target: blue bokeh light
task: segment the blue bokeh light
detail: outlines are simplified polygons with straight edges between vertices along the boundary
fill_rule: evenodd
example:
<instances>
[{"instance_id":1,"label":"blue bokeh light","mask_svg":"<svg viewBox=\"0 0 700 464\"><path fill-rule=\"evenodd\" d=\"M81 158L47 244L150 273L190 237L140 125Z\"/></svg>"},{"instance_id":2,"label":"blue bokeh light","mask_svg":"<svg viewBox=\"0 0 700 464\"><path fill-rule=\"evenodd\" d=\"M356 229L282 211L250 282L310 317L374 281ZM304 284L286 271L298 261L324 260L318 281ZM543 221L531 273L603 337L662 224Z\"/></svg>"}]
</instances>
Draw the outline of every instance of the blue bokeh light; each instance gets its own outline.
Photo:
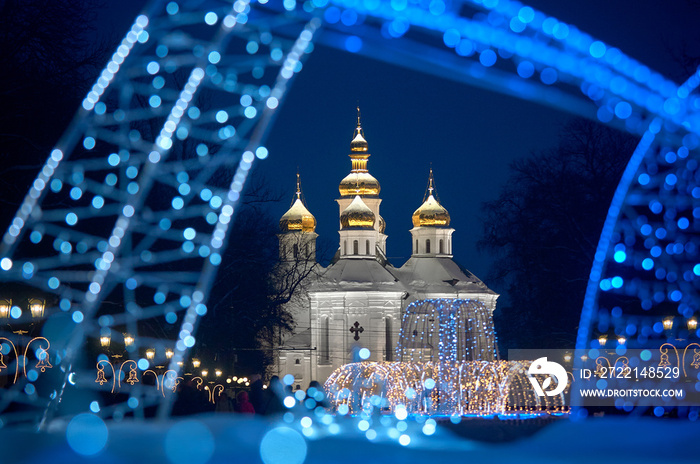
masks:
<instances>
[{"instance_id":1,"label":"blue bokeh light","mask_svg":"<svg viewBox=\"0 0 700 464\"><path fill-rule=\"evenodd\" d=\"M305 439L296 430L286 427L276 427L265 434L260 444L260 456L264 464L301 464L305 461L307 453L307 447Z\"/></svg>"},{"instance_id":2,"label":"blue bokeh light","mask_svg":"<svg viewBox=\"0 0 700 464\"><path fill-rule=\"evenodd\" d=\"M109 434L107 426L102 419L95 415L90 413L83 413L72 418L66 429L66 438L69 445L76 453L86 456L91 456L96 454L103 450L107 443Z\"/></svg>"}]
</instances>

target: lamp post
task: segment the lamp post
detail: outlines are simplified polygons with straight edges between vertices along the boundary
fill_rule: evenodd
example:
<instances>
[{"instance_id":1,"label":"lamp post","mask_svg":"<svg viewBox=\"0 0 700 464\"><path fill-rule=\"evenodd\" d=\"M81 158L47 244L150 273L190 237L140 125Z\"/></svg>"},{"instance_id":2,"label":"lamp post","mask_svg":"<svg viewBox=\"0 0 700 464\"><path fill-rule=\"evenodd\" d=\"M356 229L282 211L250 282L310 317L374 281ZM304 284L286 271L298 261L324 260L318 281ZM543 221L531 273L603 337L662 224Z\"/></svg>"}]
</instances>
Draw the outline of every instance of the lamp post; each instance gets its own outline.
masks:
<instances>
[{"instance_id":1,"label":"lamp post","mask_svg":"<svg viewBox=\"0 0 700 464\"><path fill-rule=\"evenodd\" d=\"M100 338L100 343L103 348L109 348L111 341L111 336L107 335L102 335Z\"/></svg>"},{"instance_id":2,"label":"lamp post","mask_svg":"<svg viewBox=\"0 0 700 464\"><path fill-rule=\"evenodd\" d=\"M673 327L674 322L673 317L668 317L663 320L663 324L664 330L670 331Z\"/></svg>"},{"instance_id":3,"label":"lamp post","mask_svg":"<svg viewBox=\"0 0 700 464\"><path fill-rule=\"evenodd\" d=\"M697 328L697 319L694 317L687 319L687 326L689 331L695 331Z\"/></svg>"},{"instance_id":4,"label":"lamp post","mask_svg":"<svg viewBox=\"0 0 700 464\"><path fill-rule=\"evenodd\" d=\"M604 347L606 345L607 341L607 337L606 335L602 335L598 337L598 342L600 347Z\"/></svg>"},{"instance_id":5,"label":"lamp post","mask_svg":"<svg viewBox=\"0 0 700 464\"><path fill-rule=\"evenodd\" d=\"M45 308L45 301L38 299L29 299L29 307L32 318L39 318L43 317Z\"/></svg>"},{"instance_id":6,"label":"lamp post","mask_svg":"<svg viewBox=\"0 0 700 464\"><path fill-rule=\"evenodd\" d=\"M149 360L153 360L155 357L155 349L154 349L151 348L146 350L146 358Z\"/></svg>"},{"instance_id":7,"label":"lamp post","mask_svg":"<svg viewBox=\"0 0 700 464\"><path fill-rule=\"evenodd\" d=\"M7 318L10 316L10 312L12 304L12 300L8 299L0 299L0 318Z\"/></svg>"},{"instance_id":8,"label":"lamp post","mask_svg":"<svg viewBox=\"0 0 700 464\"><path fill-rule=\"evenodd\" d=\"M192 358L192 366L196 369L200 367L201 363L201 361L196 358Z\"/></svg>"}]
</instances>

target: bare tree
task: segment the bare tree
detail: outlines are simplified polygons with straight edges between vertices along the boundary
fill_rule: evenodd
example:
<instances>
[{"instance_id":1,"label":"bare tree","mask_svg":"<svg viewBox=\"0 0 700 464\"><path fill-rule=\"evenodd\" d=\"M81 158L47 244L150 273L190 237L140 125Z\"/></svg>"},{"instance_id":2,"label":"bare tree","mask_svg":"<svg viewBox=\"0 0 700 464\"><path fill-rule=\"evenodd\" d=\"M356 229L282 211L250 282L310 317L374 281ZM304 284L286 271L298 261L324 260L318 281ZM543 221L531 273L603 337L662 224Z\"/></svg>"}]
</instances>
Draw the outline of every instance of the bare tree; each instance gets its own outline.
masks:
<instances>
[{"instance_id":1,"label":"bare tree","mask_svg":"<svg viewBox=\"0 0 700 464\"><path fill-rule=\"evenodd\" d=\"M498 198L482 206L484 230L479 245L497 258L491 277L492 286L505 293L495 318L503 349L507 349L509 343L514 347L564 347L573 345L588 275L607 210L624 167L636 144L635 138L584 119L573 119L562 131L558 146L519 160L511 165L511 175Z\"/></svg>"}]
</instances>

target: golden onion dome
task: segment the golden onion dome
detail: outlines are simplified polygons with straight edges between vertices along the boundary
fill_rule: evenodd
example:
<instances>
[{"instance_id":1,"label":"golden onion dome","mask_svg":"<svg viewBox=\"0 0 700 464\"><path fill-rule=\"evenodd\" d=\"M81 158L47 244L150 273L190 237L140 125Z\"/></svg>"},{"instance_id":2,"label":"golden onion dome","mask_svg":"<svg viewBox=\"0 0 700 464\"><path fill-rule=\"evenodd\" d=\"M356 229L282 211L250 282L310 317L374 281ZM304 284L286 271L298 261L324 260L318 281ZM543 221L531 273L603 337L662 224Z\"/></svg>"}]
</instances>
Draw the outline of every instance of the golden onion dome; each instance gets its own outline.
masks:
<instances>
[{"instance_id":1,"label":"golden onion dome","mask_svg":"<svg viewBox=\"0 0 700 464\"><path fill-rule=\"evenodd\" d=\"M438 202L431 193L427 200L413 213L412 218L413 225L416 227L424 227L428 226L435 227L447 227L450 223L450 217L448 211L438 203Z\"/></svg>"},{"instance_id":2,"label":"golden onion dome","mask_svg":"<svg viewBox=\"0 0 700 464\"><path fill-rule=\"evenodd\" d=\"M356 195L352 202L349 205L340 215L341 229L352 228L365 228L370 229L374 227L375 221L375 215L369 207L364 203L359 195Z\"/></svg>"},{"instance_id":3,"label":"golden onion dome","mask_svg":"<svg viewBox=\"0 0 700 464\"><path fill-rule=\"evenodd\" d=\"M386 223L383 217L380 214L379 219L379 233L384 233L386 228Z\"/></svg>"},{"instance_id":4,"label":"golden onion dome","mask_svg":"<svg viewBox=\"0 0 700 464\"><path fill-rule=\"evenodd\" d=\"M339 183L339 191L341 196L344 197L356 195L367 196L377 196L380 192L381 188L377 179L367 172L351 172Z\"/></svg>"},{"instance_id":5,"label":"golden onion dome","mask_svg":"<svg viewBox=\"0 0 700 464\"><path fill-rule=\"evenodd\" d=\"M370 156L368 152L368 144L366 140L361 126L360 111L358 106L357 125L351 143L351 150L350 157L352 161L352 167L351 172L339 183L339 190L341 197L351 197L356 195L365 196L377 196L380 192L380 185L376 178L369 174L367 167L368 160Z\"/></svg>"},{"instance_id":6,"label":"golden onion dome","mask_svg":"<svg viewBox=\"0 0 700 464\"><path fill-rule=\"evenodd\" d=\"M428 197L420 207L413 213L412 220L414 227L448 227L450 223L450 217L448 212L435 198L433 194L434 189L433 184L433 174L431 168L430 173L428 191Z\"/></svg>"},{"instance_id":7,"label":"golden onion dome","mask_svg":"<svg viewBox=\"0 0 700 464\"><path fill-rule=\"evenodd\" d=\"M279 222L280 229L283 233L300 231L303 232L314 232L316 225L316 219L308 210L301 199L301 193L299 175L297 173L297 183L296 198L290 208L282 217Z\"/></svg>"},{"instance_id":8,"label":"golden onion dome","mask_svg":"<svg viewBox=\"0 0 700 464\"><path fill-rule=\"evenodd\" d=\"M351 152L368 152L368 144L364 137L362 133L361 128L358 123L353 140L351 142Z\"/></svg>"}]
</instances>

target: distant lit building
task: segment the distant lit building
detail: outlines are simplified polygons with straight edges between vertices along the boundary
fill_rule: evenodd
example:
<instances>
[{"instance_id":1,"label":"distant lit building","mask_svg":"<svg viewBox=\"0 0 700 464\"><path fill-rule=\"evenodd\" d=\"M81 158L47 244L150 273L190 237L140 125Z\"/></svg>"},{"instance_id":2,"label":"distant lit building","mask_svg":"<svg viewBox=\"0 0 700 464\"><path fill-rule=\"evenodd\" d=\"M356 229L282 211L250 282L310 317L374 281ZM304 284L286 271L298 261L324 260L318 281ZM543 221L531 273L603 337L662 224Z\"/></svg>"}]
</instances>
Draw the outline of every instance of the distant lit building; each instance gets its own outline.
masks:
<instances>
[{"instance_id":1,"label":"distant lit building","mask_svg":"<svg viewBox=\"0 0 700 464\"><path fill-rule=\"evenodd\" d=\"M386 258L386 224L380 213L380 184L369 172L367 166L370 155L358 112L357 124L351 144L351 172L340 182L338 199L340 224L338 250L327 269L317 265L317 270L306 278L304 294L289 303L296 325L294 333L284 340L280 348L276 370L280 376L291 374L295 376L295 388L305 388L311 380L323 381L339 366L358 359L359 349L370 349L369 361L393 361L403 316L408 305L419 300L429 304L431 300L476 300L482 302L488 314L474 315L474 319L483 317L490 330L470 337L477 351L472 350L471 359L493 360L495 350L492 315L498 296L475 276L455 263L452 258L452 233L449 212L438 202L431 169L426 200L412 215L412 256L402 267L394 267ZM315 263L316 220L303 203L300 184L297 178L297 191L293 204L280 220L280 257L291 269L300 262ZM417 349L429 358L432 348L432 340L428 336Z\"/></svg>"}]
</instances>

